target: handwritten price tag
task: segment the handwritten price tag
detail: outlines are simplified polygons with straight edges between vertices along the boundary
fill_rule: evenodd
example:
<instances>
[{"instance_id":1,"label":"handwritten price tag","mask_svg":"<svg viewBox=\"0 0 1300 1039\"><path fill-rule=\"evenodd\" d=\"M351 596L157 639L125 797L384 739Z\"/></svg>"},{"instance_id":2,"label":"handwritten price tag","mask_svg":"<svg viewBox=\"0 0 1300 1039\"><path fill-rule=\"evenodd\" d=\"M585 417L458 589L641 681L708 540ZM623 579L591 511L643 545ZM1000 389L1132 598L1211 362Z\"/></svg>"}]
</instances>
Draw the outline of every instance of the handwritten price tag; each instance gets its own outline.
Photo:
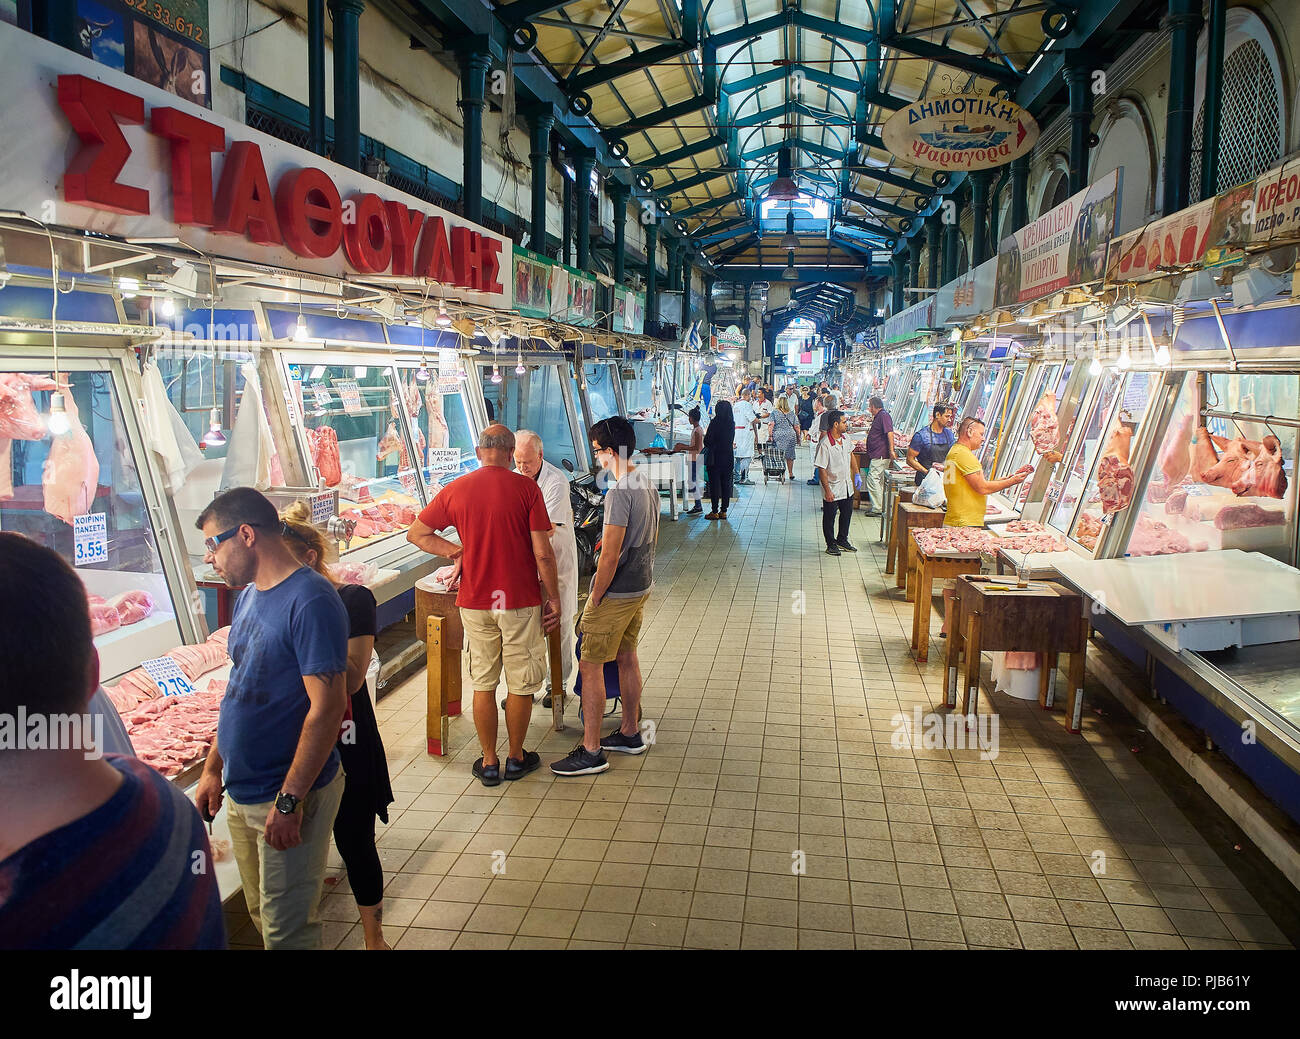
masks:
<instances>
[{"instance_id":1,"label":"handwritten price tag","mask_svg":"<svg viewBox=\"0 0 1300 1039\"><path fill-rule=\"evenodd\" d=\"M459 449L453 448L437 448L429 450L429 465L433 472L445 472L454 470L459 467L461 459L461 453Z\"/></svg>"},{"instance_id":2,"label":"handwritten price tag","mask_svg":"<svg viewBox=\"0 0 1300 1039\"><path fill-rule=\"evenodd\" d=\"M164 696L181 695L190 695L195 691L177 662L172 657L162 657L143 661L140 666L152 677Z\"/></svg>"},{"instance_id":3,"label":"handwritten price tag","mask_svg":"<svg viewBox=\"0 0 1300 1039\"><path fill-rule=\"evenodd\" d=\"M335 388L338 393L345 412L349 414L358 414L361 410L361 398L358 383L354 380L344 380L336 383Z\"/></svg>"},{"instance_id":4,"label":"handwritten price tag","mask_svg":"<svg viewBox=\"0 0 1300 1039\"><path fill-rule=\"evenodd\" d=\"M74 565L80 566L104 562L108 559L107 546L106 513L92 513L74 517Z\"/></svg>"},{"instance_id":5,"label":"handwritten price tag","mask_svg":"<svg viewBox=\"0 0 1300 1039\"><path fill-rule=\"evenodd\" d=\"M334 492L326 492L310 496L311 520L313 525L322 526L334 515Z\"/></svg>"}]
</instances>

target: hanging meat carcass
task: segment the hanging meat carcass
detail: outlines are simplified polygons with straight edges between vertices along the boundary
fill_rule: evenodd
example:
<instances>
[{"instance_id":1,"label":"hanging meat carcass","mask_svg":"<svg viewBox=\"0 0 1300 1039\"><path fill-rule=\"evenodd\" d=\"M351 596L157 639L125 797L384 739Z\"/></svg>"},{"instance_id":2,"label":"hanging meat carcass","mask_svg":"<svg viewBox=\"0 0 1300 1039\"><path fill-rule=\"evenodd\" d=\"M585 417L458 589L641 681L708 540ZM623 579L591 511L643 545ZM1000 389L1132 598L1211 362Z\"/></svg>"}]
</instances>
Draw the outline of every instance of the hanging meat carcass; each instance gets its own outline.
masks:
<instances>
[{"instance_id":1,"label":"hanging meat carcass","mask_svg":"<svg viewBox=\"0 0 1300 1039\"><path fill-rule=\"evenodd\" d=\"M51 378L23 373L2 373L0 377L0 437L12 439L35 441L43 439L46 435L46 425L39 414L32 396L32 391L45 391L58 389L57 384Z\"/></svg>"},{"instance_id":2,"label":"hanging meat carcass","mask_svg":"<svg viewBox=\"0 0 1300 1039\"><path fill-rule=\"evenodd\" d=\"M68 386L63 388L65 408L69 427L67 432L53 437L51 447L44 466L42 480L45 512L72 526L75 517L88 513L97 491L99 471L99 463L90 439L80 423L78 409Z\"/></svg>"},{"instance_id":3,"label":"hanging meat carcass","mask_svg":"<svg viewBox=\"0 0 1300 1039\"><path fill-rule=\"evenodd\" d=\"M1057 400L1054 392L1048 391L1041 398L1030 417L1030 439L1037 453L1043 455L1054 449L1059 439L1059 426L1057 416Z\"/></svg>"},{"instance_id":4,"label":"hanging meat carcass","mask_svg":"<svg viewBox=\"0 0 1300 1039\"><path fill-rule=\"evenodd\" d=\"M1252 493L1256 496L1280 499L1285 497L1288 485L1287 479L1283 471L1283 462L1280 441L1270 433L1264 437L1256 461L1255 481Z\"/></svg>"},{"instance_id":5,"label":"hanging meat carcass","mask_svg":"<svg viewBox=\"0 0 1300 1039\"><path fill-rule=\"evenodd\" d=\"M1133 423L1122 418L1117 423L1102 453L1103 457L1108 456L1113 456L1119 459L1125 465L1129 464L1131 443L1136 428Z\"/></svg>"},{"instance_id":6,"label":"hanging meat carcass","mask_svg":"<svg viewBox=\"0 0 1300 1039\"><path fill-rule=\"evenodd\" d=\"M322 426L315 429L308 429L307 433L312 450L313 462L326 486L334 487L342 481L342 473L337 434L331 427Z\"/></svg>"},{"instance_id":7,"label":"hanging meat carcass","mask_svg":"<svg viewBox=\"0 0 1300 1039\"><path fill-rule=\"evenodd\" d=\"M1193 416L1189 412L1179 423L1172 436L1168 437L1161 450L1158 461L1160 470L1164 474L1166 484L1171 487L1182 481L1190 469L1192 448L1191 431Z\"/></svg>"},{"instance_id":8,"label":"hanging meat carcass","mask_svg":"<svg viewBox=\"0 0 1300 1039\"><path fill-rule=\"evenodd\" d=\"M1251 441L1241 437L1230 440L1211 435L1205 426L1200 426L1193 448L1192 475L1205 484L1227 488L1237 495L1282 498L1286 493L1287 481L1282 469L1281 444L1271 433L1261 441Z\"/></svg>"},{"instance_id":9,"label":"hanging meat carcass","mask_svg":"<svg viewBox=\"0 0 1300 1039\"><path fill-rule=\"evenodd\" d=\"M1127 463L1114 455L1106 455L1099 462L1097 474L1097 484L1103 508L1103 513L1108 515L1126 508L1131 502L1135 482L1133 472Z\"/></svg>"}]
</instances>

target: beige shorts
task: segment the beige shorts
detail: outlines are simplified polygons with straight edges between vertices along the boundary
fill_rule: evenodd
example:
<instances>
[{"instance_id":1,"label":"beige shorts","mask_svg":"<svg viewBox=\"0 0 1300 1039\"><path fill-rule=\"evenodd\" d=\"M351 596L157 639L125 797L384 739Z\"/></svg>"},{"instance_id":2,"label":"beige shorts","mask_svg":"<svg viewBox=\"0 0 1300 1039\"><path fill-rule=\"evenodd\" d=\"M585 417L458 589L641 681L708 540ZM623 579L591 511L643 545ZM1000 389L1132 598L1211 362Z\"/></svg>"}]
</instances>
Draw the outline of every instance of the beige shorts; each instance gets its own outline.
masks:
<instances>
[{"instance_id":1,"label":"beige shorts","mask_svg":"<svg viewBox=\"0 0 1300 1039\"><path fill-rule=\"evenodd\" d=\"M497 611L459 608L465 635L464 645L472 689L493 691L497 688L504 667L507 689L510 694L533 696L545 682L547 649L540 606Z\"/></svg>"},{"instance_id":2,"label":"beige shorts","mask_svg":"<svg viewBox=\"0 0 1300 1039\"><path fill-rule=\"evenodd\" d=\"M593 609L589 598L580 618L579 630L583 636L580 659L590 663L603 663L614 660L620 652L635 650L643 616L643 608L649 593L635 598L605 598Z\"/></svg>"}]
</instances>

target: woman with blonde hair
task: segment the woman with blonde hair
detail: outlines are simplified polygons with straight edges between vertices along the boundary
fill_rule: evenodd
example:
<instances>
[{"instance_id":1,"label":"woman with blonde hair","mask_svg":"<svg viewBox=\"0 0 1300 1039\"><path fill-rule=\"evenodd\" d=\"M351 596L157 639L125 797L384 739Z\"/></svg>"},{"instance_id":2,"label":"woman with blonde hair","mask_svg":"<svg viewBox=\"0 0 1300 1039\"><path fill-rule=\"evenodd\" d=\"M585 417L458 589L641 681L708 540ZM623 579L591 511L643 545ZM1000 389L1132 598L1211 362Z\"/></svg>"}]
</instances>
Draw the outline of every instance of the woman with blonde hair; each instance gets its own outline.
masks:
<instances>
[{"instance_id":1,"label":"woman with blonde hair","mask_svg":"<svg viewBox=\"0 0 1300 1039\"><path fill-rule=\"evenodd\" d=\"M283 541L297 559L335 583L348 614L349 628L346 681L350 701L337 745L345 774L345 788L333 828L334 841L347 870L349 884L360 914L367 950L391 949L384 939L382 928L384 879L375 841L375 816L388 823L387 807L394 800L385 753L369 693L366 678L377 632L377 601L366 586L338 583L325 564L327 546L323 533L310 522L310 509L304 502L295 502L281 513Z\"/></svg>"}]
</instances>

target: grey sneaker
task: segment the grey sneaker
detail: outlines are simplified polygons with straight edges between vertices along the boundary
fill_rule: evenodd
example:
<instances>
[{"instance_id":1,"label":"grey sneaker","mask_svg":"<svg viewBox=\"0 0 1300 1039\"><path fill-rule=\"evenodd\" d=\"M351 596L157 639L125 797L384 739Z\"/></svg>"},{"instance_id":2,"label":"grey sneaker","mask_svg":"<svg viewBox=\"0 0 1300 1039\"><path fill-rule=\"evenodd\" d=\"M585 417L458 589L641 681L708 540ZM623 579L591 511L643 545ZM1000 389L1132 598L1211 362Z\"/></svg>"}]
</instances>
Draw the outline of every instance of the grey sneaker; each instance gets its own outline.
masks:
<instances>
[{"instance_id":1,"label":"grey sneaker","mask_svg":"<svg viewBox=\"0 0 1300 1039\"><path fill-rule=\"evenodd\" d=\"M553 773L560 776L576 776L599 773L607 770L609 766L603 750L595 753L588 751L580 742L566 758L552 763L550 767Z\"/></svg>"}]
</instances>

